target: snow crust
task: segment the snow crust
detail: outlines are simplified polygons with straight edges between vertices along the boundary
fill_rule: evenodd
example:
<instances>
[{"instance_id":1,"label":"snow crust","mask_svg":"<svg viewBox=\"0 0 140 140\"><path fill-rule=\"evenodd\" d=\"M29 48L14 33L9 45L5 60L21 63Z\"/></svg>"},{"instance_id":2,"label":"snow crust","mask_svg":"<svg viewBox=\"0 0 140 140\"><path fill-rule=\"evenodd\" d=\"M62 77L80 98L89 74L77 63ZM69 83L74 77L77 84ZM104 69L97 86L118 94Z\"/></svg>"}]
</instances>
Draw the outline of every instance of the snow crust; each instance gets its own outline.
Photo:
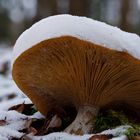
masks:
<instances>
[{"instance_id":1,"label":"snow crust","mask_svg":"<svg viewBox=\"0 0 140 140\"><path fill-rule=\"evenodd\" d=\"M41 140L39 139L44 140L87 140L95 134L89 134L91 135L87 134L83 135L84 136L71 135L67 133L61 132L56 132L58 133L53 133L43 136L34 136L30 134L27 136L31 139L36 140ZM117 137L115 137L109 140L128 140L128 139L125 135L121 135ZM109 134L111 134L110 132Z\"/></svg>"},{"instance_id":2,"label":"snow crust","mask_svg":"<svg viewBox=\"0 0 140 140\"><path fill-rule=\"evenodd\" d=\"M124 126L120 126L114 129L109 129L102 132L100 133L103 134L111 134L115 137L123 135L126 130L132 127L128 125L122 125Z\"/></svg>"},{"instance_id":3,"label":"snow crust","mask_svg":"<svg viewBox=\"0 0 140 140\"><path fill-rule=\"evenodd\" d=\"M95 44L101 45L105 47L120 51L126 51L133 56L138 59L140 59L140 38L138 35L122 31L119 28L108 25L105 23L101 22L88 18L69 15L55 15L57 16L52 16L41 20L28 29L22 33L20 37L17 40L14 47L13 59L13 63L17 57L22 53L28 49L44 40L45 40L57 37L66 36L71 36L76 37L83 40L89 41Z\"/></svg>"},{"instance_id":4,"label":"snow crust","mask_svg":"<svg viewBox=\"0 0 140 140\"><path fill-rule=\"evenodd\" d=\"M11 137L21 138L23 135L24 134L15 130L10 129L12 128L5 127L1 127L0 125L0 140L9 140L13 138Z\"/></svg>"}]
</instances>

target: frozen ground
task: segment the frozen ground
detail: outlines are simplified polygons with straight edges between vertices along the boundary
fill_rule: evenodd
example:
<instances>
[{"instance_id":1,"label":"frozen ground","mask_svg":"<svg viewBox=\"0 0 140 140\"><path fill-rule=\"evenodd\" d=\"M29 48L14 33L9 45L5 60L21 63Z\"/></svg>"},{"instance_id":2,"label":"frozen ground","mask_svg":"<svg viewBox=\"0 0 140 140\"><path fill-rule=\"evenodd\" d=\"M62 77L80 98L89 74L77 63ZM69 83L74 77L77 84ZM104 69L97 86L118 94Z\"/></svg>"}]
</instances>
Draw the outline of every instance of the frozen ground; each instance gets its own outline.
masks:
<instances>
[{"instance_id":1,"label":"frozen ground","mask_svg":"<svg viewBox=\"0 0 140 140\"><path fill-rule=\"evenodd\" d=\"M33 115L29 115L25 114L23 110L24 110L26 104L32 105L31 101L18 89L12 79L10 67L11 59L12 49L0 47L0 140L10 140L19 139L24 136L25 139L28 137L28 139L41 140L85 140L89 139L92 135L77 136L71 135L64 133L54 133L44 136L33 136L35 130L30 127L31 123L35 120L43 118L43 116L38 112L34 113ZM128 126L122 126L118 128L113 130L107 130L101 133L104 134L111 134L117 137L112 139L126 140L127 138L121 134L130 127ZM28 131L28 135L25 136L25 133L26 135ZM26 132L24 131L22 130L26 130Z\"/></svg>"}]
</instances>

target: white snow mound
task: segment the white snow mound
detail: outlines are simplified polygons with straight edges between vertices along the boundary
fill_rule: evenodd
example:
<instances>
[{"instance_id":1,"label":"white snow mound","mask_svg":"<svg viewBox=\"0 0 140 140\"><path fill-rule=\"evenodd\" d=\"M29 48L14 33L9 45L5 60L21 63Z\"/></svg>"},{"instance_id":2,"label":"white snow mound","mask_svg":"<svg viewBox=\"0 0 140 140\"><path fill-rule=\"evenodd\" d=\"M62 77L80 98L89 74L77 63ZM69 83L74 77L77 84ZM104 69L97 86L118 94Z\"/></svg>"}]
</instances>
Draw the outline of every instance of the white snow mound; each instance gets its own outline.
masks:
<instances>
[{"instance_id":1,"label":"white snow mound","mask_svg":"<svg viewBox=\"0 0 140 140\"><path fill-rule=\"evenodd\" d=\"M15 44L13 56L13 63L17 57L22 53L33 46L45 40L57 37L66 36L66 35L76 37L83 40L89 41L95 44L101 45L105 47L120 51L126 51L130 54L136 58L140 59L140 38L138 35L122 31L119 28L108 25L105 23L94 20L89 18L76 16L68 15L55 15L57 16L52 16L41 20L35 24L27 30L23 32L19 38L17 40Z\"/></svg>"}]
</instances>

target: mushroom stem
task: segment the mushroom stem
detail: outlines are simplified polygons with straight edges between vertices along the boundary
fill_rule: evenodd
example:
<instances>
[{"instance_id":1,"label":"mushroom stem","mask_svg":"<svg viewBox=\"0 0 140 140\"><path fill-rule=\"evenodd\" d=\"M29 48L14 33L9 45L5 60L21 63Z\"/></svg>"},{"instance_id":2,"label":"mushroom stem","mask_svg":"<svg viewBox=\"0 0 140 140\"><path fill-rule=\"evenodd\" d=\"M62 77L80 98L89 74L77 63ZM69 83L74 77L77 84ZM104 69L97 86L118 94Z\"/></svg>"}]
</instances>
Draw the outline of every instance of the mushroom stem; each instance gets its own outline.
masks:
<instances>
[{"instance_id":1,"label":"mushroom stem","mask_svg":"<svg viewBox=\"0 0 140 140\"><path fill-rule=\"evenodd\" d=\"M68 133L80 135L92 133L92 131L94 127L94 118L97 114L99 109L97 107L91 106L85 105L87 106L83 106L78 109L78 111L77 115L75 119L64 131Z\"/></svg>"}]
</instances>

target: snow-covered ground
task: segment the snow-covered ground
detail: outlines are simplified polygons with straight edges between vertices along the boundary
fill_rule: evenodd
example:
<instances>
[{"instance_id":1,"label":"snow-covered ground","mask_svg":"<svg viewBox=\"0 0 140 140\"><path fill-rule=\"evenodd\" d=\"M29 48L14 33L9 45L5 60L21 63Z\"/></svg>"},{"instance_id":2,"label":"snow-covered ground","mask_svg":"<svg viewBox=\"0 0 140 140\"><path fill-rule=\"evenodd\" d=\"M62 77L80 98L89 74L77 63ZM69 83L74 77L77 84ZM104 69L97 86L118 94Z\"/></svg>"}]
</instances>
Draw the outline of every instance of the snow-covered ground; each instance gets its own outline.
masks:
<instances>
[{"instance_id":1,"label":"snow-covered ground","mask_svg":"<svg viewBox=\"0 0 140 140\"><path fill-rule=\"evenodd\" d=\"M26 135L24 134L26 133L20 130L22 130L27 129L33 120L34 119L40 119L44 117L38 112L37 112L32 115L26 115L22 113L21 112L23 103L24 104L32 104L30 100L19 90L15 84L12 79L11 72L11 66L12 49L10 48L6 48L0 47L0 140L11 140L14 138L20 138ZM77 136L66 134L68 133L54 133L44 136L33 136L33 131L31 131L31 133L25 136L29 138L30 138L34 140L79 140L85 140L89 139L92 135ZM129 126L122 126L113 130L107 130L101 133L104 134L111 134L117 138L112 138L114 139L125 140L128 138L125 136L123 136L123 132L127 130ZM17 105L21 106L17 108Z\"/></svg>"}]
</instances>

